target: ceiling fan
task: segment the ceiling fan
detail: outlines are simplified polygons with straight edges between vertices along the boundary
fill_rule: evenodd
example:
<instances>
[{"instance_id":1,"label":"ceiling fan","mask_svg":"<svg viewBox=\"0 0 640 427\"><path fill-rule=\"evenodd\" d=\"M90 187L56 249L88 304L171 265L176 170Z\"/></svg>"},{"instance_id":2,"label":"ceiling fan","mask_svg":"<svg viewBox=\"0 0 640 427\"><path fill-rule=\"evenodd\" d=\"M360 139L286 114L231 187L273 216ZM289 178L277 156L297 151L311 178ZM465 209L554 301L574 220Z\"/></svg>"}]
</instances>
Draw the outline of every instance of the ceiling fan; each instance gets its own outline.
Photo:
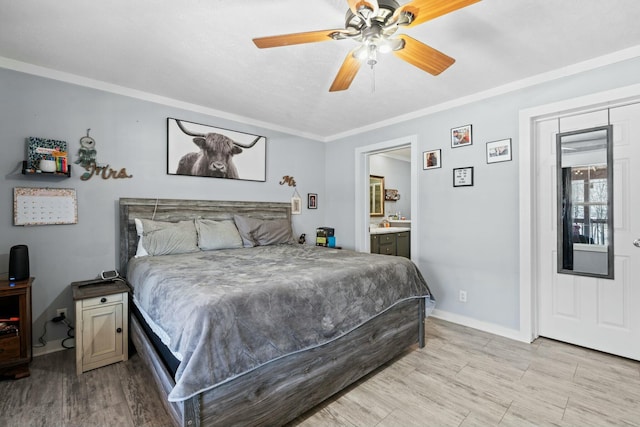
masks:
<instances>
[{"instance_id":1,"label":"ceiling fan","mask_svg":"<svg viewBox=\"0 0 640 427\"><path fill-rule=\"evenodd\" d=\"M439 51L403 33L392 38L400 26L409 28L480 1L481 0L413 0L401 6L394 0L347 0L350 9L346 12L345 28L315 31L256 38L252 39L258 48L267 48L325 41L349 39L357 41L361 44L348 53L330 88L330 92L347 90L360 68L361 62L365 60L372 68L377 62L377 54L392 52L399 58L433 75L438 75L454 63L454 59Z\"/></svg>"}]
</instances>

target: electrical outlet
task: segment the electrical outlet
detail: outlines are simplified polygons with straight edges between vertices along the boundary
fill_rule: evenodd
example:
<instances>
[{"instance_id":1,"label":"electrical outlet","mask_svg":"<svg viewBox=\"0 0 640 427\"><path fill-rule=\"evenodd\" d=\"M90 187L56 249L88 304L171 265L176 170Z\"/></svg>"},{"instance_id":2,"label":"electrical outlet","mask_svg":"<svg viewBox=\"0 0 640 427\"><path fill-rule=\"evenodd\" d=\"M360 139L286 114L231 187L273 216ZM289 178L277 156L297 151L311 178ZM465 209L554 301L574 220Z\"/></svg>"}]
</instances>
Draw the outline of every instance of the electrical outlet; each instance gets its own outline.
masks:
<instances>
[{"instance_id":1,"label":"electrical outlet","mask_svg":"<svg viewBox=\"0 0 640 427\"><path fill-rule=\"evenodd\" d=\"M64 315L64 318L67 318L67 308L60 308L56 310L56 316L59 317L62 315Z\"/></svg>"},{"instance_id":2,"label":"electrical outlet","mask_svg":"<svg viewBox=\"0 0 640 427\"><path fill-rule=\"evenodd\" d=\"M467 292L463 290L460 290L459 293L459 301L465 303L467 302Z\"/></svg>"}]
</instances>

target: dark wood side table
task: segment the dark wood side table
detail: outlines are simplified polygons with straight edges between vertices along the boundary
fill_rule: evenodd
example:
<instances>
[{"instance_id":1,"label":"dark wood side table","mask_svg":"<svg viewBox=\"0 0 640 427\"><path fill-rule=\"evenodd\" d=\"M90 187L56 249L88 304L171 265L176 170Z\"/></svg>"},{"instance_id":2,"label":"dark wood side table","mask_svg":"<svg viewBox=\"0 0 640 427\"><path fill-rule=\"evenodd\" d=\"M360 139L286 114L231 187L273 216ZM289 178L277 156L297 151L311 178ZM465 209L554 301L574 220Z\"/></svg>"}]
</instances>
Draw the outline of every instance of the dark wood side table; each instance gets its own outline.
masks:
<instances>
[{"instance_id":1,"label":"dark wood side table","mask_svg":"<svg viewBox=\"0 0 640 427\"><path fill-rule=\"evenodd\" d=\"M31 308L31 286L35 278L31 277L22 281L16 281L0 280L0 376L9 377L16 379L30 376L29 365L32 359L32 331Z\"/></svg>"}]
</instances>

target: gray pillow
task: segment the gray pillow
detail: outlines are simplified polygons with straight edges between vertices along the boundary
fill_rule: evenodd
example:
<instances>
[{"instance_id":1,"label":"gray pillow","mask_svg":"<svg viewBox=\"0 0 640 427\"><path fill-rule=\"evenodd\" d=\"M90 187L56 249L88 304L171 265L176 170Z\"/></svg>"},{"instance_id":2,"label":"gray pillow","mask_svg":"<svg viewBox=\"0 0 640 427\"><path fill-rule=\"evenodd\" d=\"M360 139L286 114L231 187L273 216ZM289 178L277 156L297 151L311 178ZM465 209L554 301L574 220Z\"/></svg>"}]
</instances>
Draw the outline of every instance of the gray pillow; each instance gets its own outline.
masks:
<instances>
[{"instance_id":1,"label":"gray pillow","mask_svg":"<svg viewBox=\"0 0 640 427\"><path fill-rule=\"evenodd\" d=\"M177 254L195 252L199 251L197 244L197 235L195 225L193 220L175 222L165 222L140 219L143 228L142 239L142 245L149 255L160 255Z\"/></svg>"},{"instance_id":2,"label":"gray pillow","mask_svg":"<svg viewBox=\"0 0 640 427\"><path fill-rule=\"evenodd\" d=\"M243 248L243 242L234 222L230 220L222 221L218 221L203 219L196 219L195 224L198 235L198 245L201 250L212 250L236 248Z\"/></svg>"},{"instance_id":3,"label":"gray pillow","mask_svg":"<svg viewBox=\"0 0 640 427\"><path fill-rule=\"evenodd\" d=\"M290 223L287 219L271 219L271 220L251 218L238 215L234 215L234 220L243 242L244 247L262 246L286 243L294 243L293 234Z\"/></svg>"}]
</instances>

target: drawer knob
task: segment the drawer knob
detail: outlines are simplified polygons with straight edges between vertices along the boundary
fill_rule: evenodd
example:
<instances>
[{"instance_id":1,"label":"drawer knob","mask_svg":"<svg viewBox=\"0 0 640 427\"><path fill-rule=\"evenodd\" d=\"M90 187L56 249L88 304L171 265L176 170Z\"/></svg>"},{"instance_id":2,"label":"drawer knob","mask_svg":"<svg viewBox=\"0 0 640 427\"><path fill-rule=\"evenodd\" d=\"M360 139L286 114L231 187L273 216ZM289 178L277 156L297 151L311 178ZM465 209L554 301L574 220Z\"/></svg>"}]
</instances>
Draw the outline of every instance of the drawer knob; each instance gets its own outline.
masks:
<instances>
[{"instance_id":1,"label":"drawer knob","mask_svg":"<svg viewBox=\"0 0 640 427\"><path fill-rule=\"evenodd\" d=\"M118 333L122 333L122 328L117 328L116 332Z\"/></svg>"},{"instance_id":2,"label":"drawer knob","mask_svg":"<svg viewBox=\"0 0 640 427\"><path fill-rule=\"evenodd\" d=\"M102 297L100 301L101 303L105 303L107 302L107 298L106 297Z\"/></svg>"}]
</instances>

